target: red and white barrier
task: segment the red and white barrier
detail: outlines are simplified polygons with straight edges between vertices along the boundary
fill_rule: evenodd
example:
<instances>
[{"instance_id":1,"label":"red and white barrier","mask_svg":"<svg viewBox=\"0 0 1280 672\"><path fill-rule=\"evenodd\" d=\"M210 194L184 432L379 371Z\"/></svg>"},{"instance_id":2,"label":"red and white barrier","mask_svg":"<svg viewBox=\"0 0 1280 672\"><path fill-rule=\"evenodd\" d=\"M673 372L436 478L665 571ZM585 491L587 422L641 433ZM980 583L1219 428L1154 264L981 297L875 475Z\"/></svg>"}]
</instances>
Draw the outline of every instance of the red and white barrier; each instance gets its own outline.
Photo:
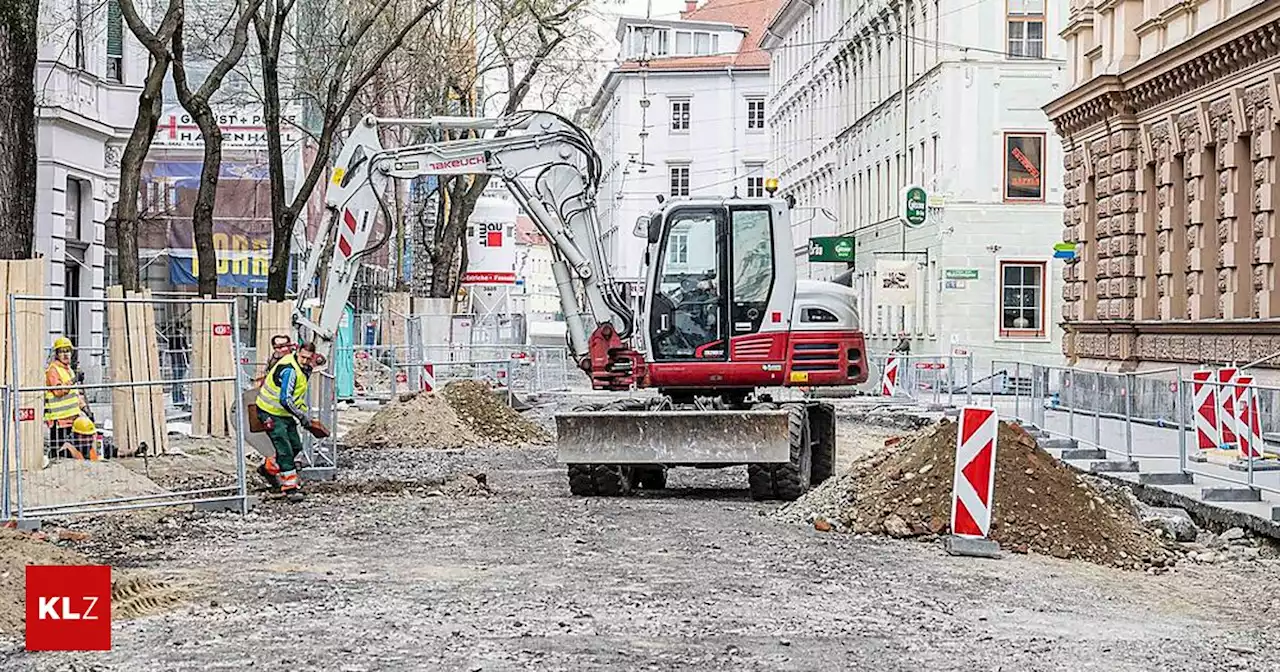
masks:
<instances>
[{"instance_id":1,"label":"red and white barrier","mask_svg":"<svg viewBox=\"0 0 1280 672\"><path fill-rule=\"evenodd\" d=\"M1236 437L1238 447L1242 455L1247 453L1249 449L1248 443L1249 437L1249 400L1252 395L1248 385L1252 384L1253 380L1252 376L1237 375L1233 382L1237 385L1231 388L1235 416L1232 430Z\"/></svg>"},{"instance_id":2,"label":"red and white barrier","mask_svg":"<svg viewBox=\"0 0 1280 672\"><path fill-rule=\"evenodd\" d=\"M957 436L957 449L953 487L953 503L951 519L951 532L957 536L973 538L986 538L990 528L995 472L998 419L995 409L976 407L964 407L961 412Z\"/></svg>"},{"instance_id":3,"label":"red and white barrier","mask_svg":"<svg viewBox=\"0 0 1280 672\"><path fill-rule=\"evenodd\" d=\"M1253 378L1248 376L1238 376L1235 381L1242 387L1236 388L1235 402L1237 415L1236 432L1240 457L1244 459L1262 458L1262 443L1256 395L1252 389L1245 387L1253 382Z\"/></svg>"},{"instance_id":4,"label":"red and white barrier","mask_svg":"<svg viewBox=\"0 0 1280 672\"><path fill-rule=\"evenodd\" d=\"M421 376L421 390L427 392L433 392L436 386L436 382L433 364L424 364Z\"/></svg>"},{"instance_id":5,"label":"red and white barrier","mask_svg":"<svg viewBox=\"0 0 1280 672\"><path fill-rule=\"evenodd\" d=\"M1220 385L1217 395L1217 411L1220 445L1234 445L1237 441L1235 430L1236 420L1234 389L1228 385L1234 382L1239 370L1235 368L1224 368L1217 371L1217 381Z\"/></svg>"},{"instance_id":6,"label":"red and white barrier","mask_svg":"<svg viewBox=\"0 0 1280 672\"><path fill-rule=\"evenodd\" d=\"M896 394L899 368L899 360L895 357L888 357L882 375L882 390L881 392L882 396L891 397Z\"/></svg>"},{"instance_id":7,"label":"red and white barrier","mask_svg":"<svg viewBox=\"0 0 1280 672\"><path fill-rule=\"evenodd\" d=\"M1217 388L1212 383L1215 377L1214 370L1200 370L1192 373L1192 404L1194 411L1194 426L1196 434L1196 445L1201 450L1214 450L1221 444L1221 438L1218 425L1217 400Z\"/></svg>"}]
</instances>

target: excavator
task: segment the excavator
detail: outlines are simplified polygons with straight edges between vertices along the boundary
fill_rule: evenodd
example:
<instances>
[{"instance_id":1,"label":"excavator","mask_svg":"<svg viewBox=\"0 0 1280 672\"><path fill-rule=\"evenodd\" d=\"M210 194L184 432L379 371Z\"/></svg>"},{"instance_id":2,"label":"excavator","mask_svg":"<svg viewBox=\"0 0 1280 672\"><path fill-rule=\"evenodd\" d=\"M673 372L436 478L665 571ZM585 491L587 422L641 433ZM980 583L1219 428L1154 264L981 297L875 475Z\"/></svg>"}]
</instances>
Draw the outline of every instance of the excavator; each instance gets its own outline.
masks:
<instances>
[{"instance_id":1,"label":"excavator","mask_svg":"<svg viewBox=\"0 0 1280 672\"><path fill-rule=\"evenodd\" d=\"M803 389L855 385L868 379L867 357L853 290L840 284L798 279L792 237L793 198L716 197L658 199L659 207L635 223L634 234L644 240L644 284L634 305L612 275L603 246L595 204L604 167L587 134L563 116L547 111L525 111L503 117L362 118L350 133L337 156L326 195L327 216L308 251L293 320L301 332L311 334L322 356L328 357L361 260L386 243L389 226L371 242L378 221L393 221L386 198L389 181L436 175L486 175L501 182L551 246L553 272L567 328L567 346L596 391L633 392L632 396L584 406L556 415L558 459L566 465L570 490L576 496L619 496L638 490L666 488L668 468L747 465L749 491L754 499L794 500L832 474L836 457L834 406L808 398ZM451 133L458 138L384 149L380 131L403 126ZM328 259L318 321L312 321L306 305L322 259Z\"/></svg>"}]
</instances>

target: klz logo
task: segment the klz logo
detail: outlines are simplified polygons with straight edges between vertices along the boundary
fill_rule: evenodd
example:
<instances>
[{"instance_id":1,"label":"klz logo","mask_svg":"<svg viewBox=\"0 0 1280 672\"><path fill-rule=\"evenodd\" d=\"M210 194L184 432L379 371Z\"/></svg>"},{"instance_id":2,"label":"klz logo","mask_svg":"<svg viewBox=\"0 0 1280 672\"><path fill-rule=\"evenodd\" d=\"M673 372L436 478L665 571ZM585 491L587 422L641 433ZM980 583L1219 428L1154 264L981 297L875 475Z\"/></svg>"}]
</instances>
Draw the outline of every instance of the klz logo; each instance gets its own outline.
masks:
<instances>
[{"instance_id":1,"label":"klz logo","mask_svg":"<svg viewBox=\"0 0 1280 672\"><path fill-rule=\"evenodd\" d=\"M31 651L78 651L111 650L111 568L107 566L26 566L25 614L26 618L26 650Z\"/></svg>"}]
</instances>

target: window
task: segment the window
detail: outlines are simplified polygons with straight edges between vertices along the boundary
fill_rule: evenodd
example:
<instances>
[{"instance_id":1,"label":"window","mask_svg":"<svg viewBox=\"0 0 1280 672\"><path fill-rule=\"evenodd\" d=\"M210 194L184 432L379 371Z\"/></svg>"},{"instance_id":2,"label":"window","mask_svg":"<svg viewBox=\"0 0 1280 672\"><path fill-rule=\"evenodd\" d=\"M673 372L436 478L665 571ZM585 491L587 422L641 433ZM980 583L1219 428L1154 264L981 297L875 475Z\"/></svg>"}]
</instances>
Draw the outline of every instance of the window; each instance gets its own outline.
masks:
<instances>
[{"instance_id":1,"label":"window","mask_svg":"<svg viewBox=\"0 0 1280 672\"><path fill-rule=\"evenodd\" d=\"M763 130L765 127L765 99L749 99L747 102L747 130Z\"/></svg>"},{"instance_id":2,"label":"window","mask_svg":"<svg viewBox=\"0 0 1280 672\"><path fill-rule=\"evenodd\" d=\"M690 126L691 108L691 101L687 100L673 100L671 103L671 132L688 132Z\"/></svg>"},{"instance_id":3,"label":"window","mask_svg":"<svg viewBox=\"0 0 1280 672\"><path fill-rule=\"evenodd\" d=\"M107 63L106 78L110 81L123 83L123 20L118 0L108 0L107 5L107 36L106 53Z\"/></svg>"},{"instance_id":4,"label":"window","mask_svg":"<svg viewBox=\"0 0 1280 672\"><path fill-rule=\"evenodd\" d=\"M1007 34L1008 46L1008 53L1010 57L1039 59L1044 57L1044 0L1008 0Z\"/></svg>"},{"instance_id":5,"label":"window","mask_svg":"<svg viewBox=\"0 0 1280 672\"><path fill-rule=\"evenodd\" d=\"M1045 134L1005 134L1005 201L1044 201L1043 167Z\"/></svg>"},{"instance_id":6,"label":"window","mask_svg":"<svg viewBox=\"0 0 1280 672\"><path fill-rule=\"evenodd\" d=\"M679 56L702 55L708 55L718 53L718 34L703 32L675 31L675 55Z\"/></svg>"},{"instance_id":7,"label":"window","mask_svg":"<svg viewBox=\"0 0 1280 672\"><path fill-rule=\"evenodd\" d=\"M647 57L662 56L668 55L669 31L648 26L641 26L633 25L628 27L630 58L642 59Z\"/></svg>"},{"instance_id":8,"label":"window","mask_svg":"<svg viewBox=\"0 0 1280 672\"><path fill-rule=\"evenodd\" d=\"M1045 319L1044 310L1045 288L1044 284L1046 263L1042 262L1002 262L1000 266L1001 286L999 336L1004 337L1042 338L1045 334Z\"/></svg>"},{"instance_id":9,"label":"window","mask_svg":"<svg viewBox=\"0 0 1280 672\"><path fill-rule=\"evenodd\" d=\"M747 164L746 193L746 198L762 198L766 195L764 186L765 178L763 172L764 168L763 164Z\"/></svg>"},{"instance_id":10,"label":"window","mask_svg":"<svg viewBox=\"0 0 1280 672\"><path fill-rule=\"evenodd\" d=\"M774 259L770 209L757 206L750 209L734 209L731 214L731 238L733 266L732 322L734 335L758 331L764 319L774 279Z\"/></svg>"},{"instance_id":11,"label":"window","mask_svg":"<svg viewBox=\"0 0 1280 672\"><path fill-rule=\"evenodd\" d=\"M684 56L692 54L692 34L685 31L675 31L675 55Z\"/></svg>"},{"instance_id":12,"label":"window","mask_svg":"<svg viewBox=\"0 0 1280 672\"><path fill-rule=\"evenodd\" d=\"M670 243L671 248L668 257L669 263L684 265L688 263L688 234L687 230L673 230Z\"/></svg>"},{"instance_id":13,"label":"window","mask_svg":"<svg viewBox=\"0 0 1280 672\"><path fill-rule=\"evenodd\" d=\"M82 184L78 179L68 178L66 182L65 199L65 238L71 240L82 240Z\"/></svg>"},{"instance_id":14,"label":"window","mask_svg":"<svg viewBox=\"0 0 1280 672\"><path fill-rule=\"evenodd\" d=\"M678 207L671 212L665 240L657 268L657 291L652 298L649 332L656 359L661 361L678 360L723 360L727 354L723 338L724 279L720 264L722 237L725 222L719 212Z\"/></svg>"},{"instance_id":15,"label":"window","mask_svg":"<svg viewBox=\"0 0 1280 672\"><path fill-rule=\"evenodd\" d=\"M690 167L687 165L676 165L670 167L670 195L674 197L690 196Z\"/></svg>"},{"instance_id":16,"label":"window","mask_svg":"<svg viewBox=\"0 0 1280 672\"><path fill-rule=\"evenodd\" d=\"M77 69L84 69L86 64L85 33L85 13L84 0L74 0L74 19L73 34L74 64Z\"/></svg>"}]
</instances>

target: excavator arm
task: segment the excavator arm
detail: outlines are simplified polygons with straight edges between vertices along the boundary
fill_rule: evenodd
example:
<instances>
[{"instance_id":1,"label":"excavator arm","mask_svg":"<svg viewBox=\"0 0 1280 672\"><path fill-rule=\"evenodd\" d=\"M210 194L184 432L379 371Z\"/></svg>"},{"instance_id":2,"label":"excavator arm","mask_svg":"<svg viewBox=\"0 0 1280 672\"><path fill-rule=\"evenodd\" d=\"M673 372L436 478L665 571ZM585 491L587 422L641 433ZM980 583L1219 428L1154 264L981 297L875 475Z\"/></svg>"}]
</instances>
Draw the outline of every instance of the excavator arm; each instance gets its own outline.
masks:
<instances>
[{"instance_id":1,"label":"excavator arm","mask_svg":"<svg viewBox=\"0 0 1280 672\"><path fill-rule=\"evenodd\" d=\"M601 170L599 158L585 133L560 115L538 111L491 119L444 117L417 119L389 119L366 116L352 131L337 158L326 195L327 216L307 254L294 313L295 322L315 335L319 352L327 357L361 261L387 242L389 227L379 240L370 242L379 215L385 223L393 220L386 201L389 181L433 175L485 174L501 180L551 246L554 275L574 354L584 368L629 384L636 361L624 341L634 331L635 317L611 275L601 242L595 202ZM440 131L462 130L491 135L387 149L382 147L378 130L390 126L412 126ZM302 307L327 255L328 264L318 321L312 321Z\"/></svg>"}]
</instances>

